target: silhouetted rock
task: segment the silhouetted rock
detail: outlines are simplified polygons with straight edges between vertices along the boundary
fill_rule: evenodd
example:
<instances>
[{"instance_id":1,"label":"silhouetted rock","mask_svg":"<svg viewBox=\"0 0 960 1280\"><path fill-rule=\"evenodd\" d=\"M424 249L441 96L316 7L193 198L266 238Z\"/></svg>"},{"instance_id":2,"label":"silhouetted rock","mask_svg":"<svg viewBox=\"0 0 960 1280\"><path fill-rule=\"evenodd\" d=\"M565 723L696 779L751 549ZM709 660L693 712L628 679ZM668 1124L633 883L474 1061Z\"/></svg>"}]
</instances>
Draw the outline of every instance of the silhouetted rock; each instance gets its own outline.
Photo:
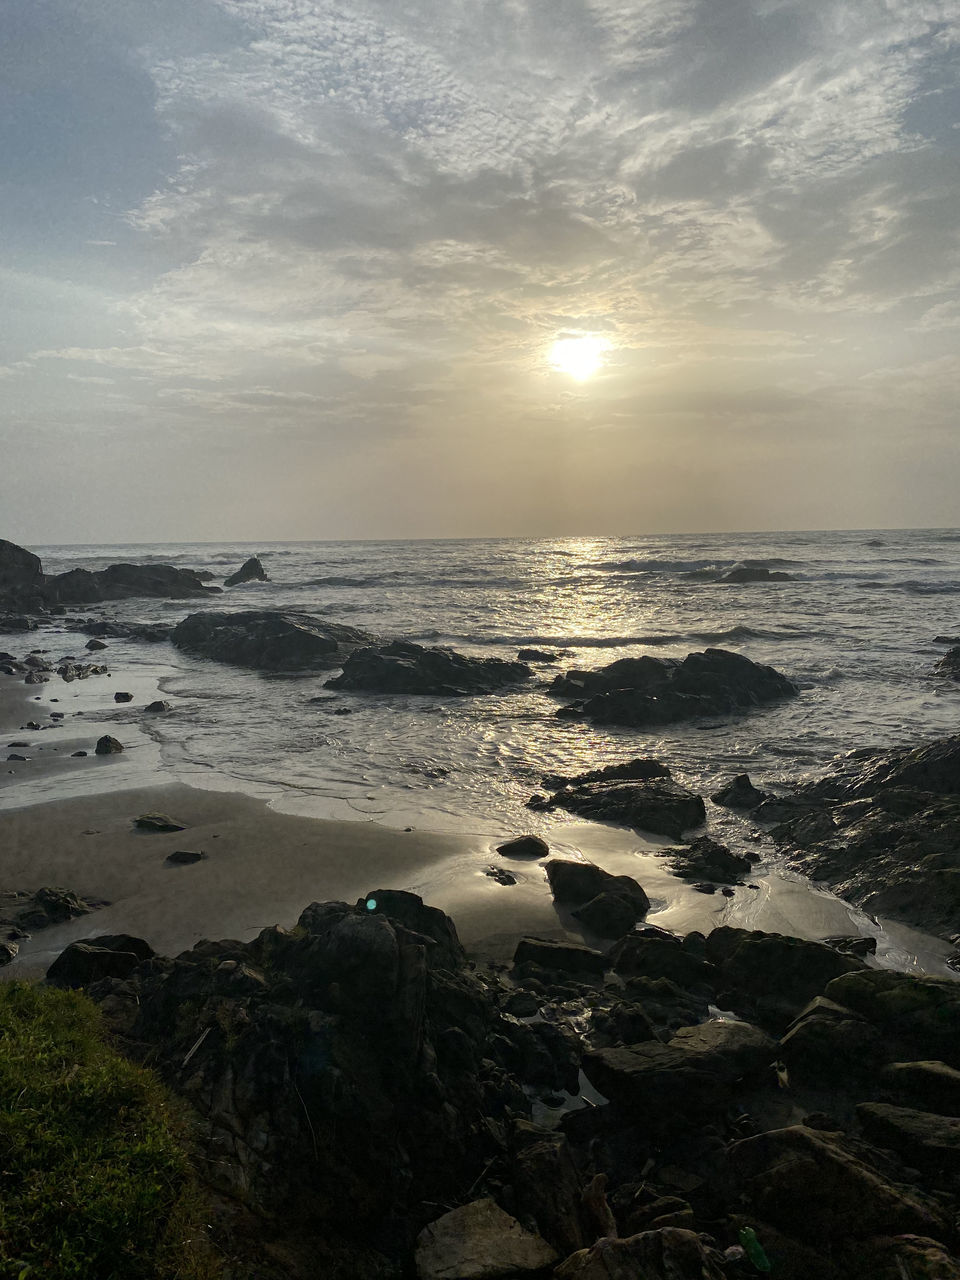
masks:
<instances>
[{"instance_id":1,"label":"silhouetted rock","mask_svg":"<svg viewBox=\"0 0 960 1280\"><path fill-rule=\"evenodd\" d=\"M167 833L185 830L186 826L180 823L163 813L152 812L139 815L133 820L134 826L142 830Z\"/></svg>"},{"instance_id":2,"label":"silhouetted rock","mask_svg":"<svg viewBox=\"0 0 960 1280\"><path fill-rule=\"evenodd\" d=\"M154 700L145 706L144 710L153 713L162 713L172 709L172 705L168 700Z\"/></svg>"},{"instance_id":3,"label":"silhouetted rock","mask_svg":"<svg viewBox=\"0 0 960 1280\"><path fill-rule=\"evenodd\" d=\"M118 691L114 693L114 701L118 703L127 703L133 701L133 694L125 691Z\"/></svg>"},{"instance_id":4,"label":"silhouetted rock","mask_svg":"<svg viewBox=\"0 0 960 1280\"><path fill-rule=\"evenodd\" d=\"M792 575L781 571L772 571L764 566L744 564L737 564L719 574L716 579L717 582L734 584L743 583L762 583L788 581L792 580Z\"/></svg>"},{"instance_id":5,"label":"silhouetted rock","mask_svg":"<svg viewBox=\"0 0 960 1280\"><path fill-rule=\"evenodd\" d=\"M766 799L766 793L759 790L752 784L747 774L741 774L736 776L727 784L710 797L712 802L723 807L733 808L754 809Z\"/></svg>"},{"instance_id":6,"label":"silhouetted rock","mask_svg":"<svg viewBox=\"0 0 960 1280\"><path fill-rule=\"evenodd\" d=\"M619 660L595 672L573 671L556 678L550 689L555 695L585 699L558 710L560 716L585 718L597 723L608 723L639 727L655 726L706 715L725 715L798 694L797 687L772 667L757 664L743 656L720 649L708 649L679 661L646 656Z\"/></svg>"},{"instance_id":7,"label":"silhouetted rock","mask_svg":"<svg viewBox=\"0 0 960 1280\"><path fill-rule=\"evenodd\" d=\"M219 593L219 588L206 586L194 571L165 565L114 564L99 572L78 568L46 579L43 590L46 600L63 604L91 603L144 596L156 598L182 599Z\"/></svg>"},{"instance_id":8,"label":"silhouetted rock","mask_svg":"<svg viewBox=\"0 0 960 1280\"><path fill-rule=\"evenodd\" d=\"M98 739L95 749L95 754L100 755L104 755L120 753L124 750L123 745L116 739L109 735L105 735Z\"/></svg>"},{"instance_id":9,"label":"silhouetted rock","mask_svg":"<svg viewBox=\"0 0 960 1280\"><path fill-rule=\"evenodd\" d=\"M936 674L955 680L960 680L960 644L949 650L937 663L935 667Z\"/></svg>"},{"instance_id":10,"label":"silhouetted rock","mask_svg":"<svg viewBox=\"0 0 960 1280\"><path fill-rule=\"evenodd\" d=\"M92 638L86 642L85 647L88 651L97 651L106 649L108 646L102 641L96 638Z\"/></svg>"},{"instance_id":11,"label":"silhouetted rock","mask_svg":"<svg viewBox=\"0 0 960 1280\"><path fill-rule=\"evenodd\" d=\"M554 790L566 787L575 787L588 783L614 781L646 781L657 778L669 778L671 774L670 768L651 758L636 758L631 760L571 776L559 775L545 775L542 780L544 786Z\"/></svg>"},{"instance_id":12,"label":"silhouetted rock","mask_svg":"<svg viewBox=\"0 0 960 1280\"><path fill-rule=\"evenodd\" d=\"M656 779L643 782L598 782L562 788L546 799L535 797L527 803L529 807L546 810L560 808L586 818L628 826L635 829L680 838L686 830L699 826L705 819L705 808L701 797L672 781Z\"/></svg>"},{"instance_id":13,"label":"silhouetted rock","mask_svg":"<svg viewBox=\"0 0 960 1280\"><path fill-rule=\"evenodd\" d=\"M44 584L41 561L37 556L14 543L0 539L0 598L13 600L36 596Z\"/></svg>"},{"instance_id":14,"label":"silhouetted rock","mask_svg":"<svg viewBox=\"0 0 960 1280\"><path fill-rule=\"evenodd\" d=\"M176 865L192 865L206 858L205 852L201 850L197 851L177 850L168 855L166 861Z\"/></svg>"},{"instance_id":15,"label":"silhouetted rock","mask_svg":"<svg viewBox=\"0 0 960 1280\"><path fill-rule=\"evenodd\" d=\"M176 647L224 662L264 670L278 671L327 668L338 665L358 646L368 645L373 638L370 634L350 627L321 621L308 615L269 611L245 611L234 613L207 612L189 615L174 628L171 637Z\"/></svg>"},{"instance_id":16,"label":"silhouetted rock","mask_svg":"<svg viewBox=\"0 0 960 1280\"><path fill-rule=\"evenodd\" d=\"M517 945L513 958L514 966L535 965L548 971L560 971L599 977L603 975L606 963L602 953L581 945L534 938L523 938Z\"/></svg>"},{"instance_id":17,"label":"silhouetted rock","mask_svg":"<svg viewBox=\"0 0 960 1280\"><path fill-rule=\"evenodd\" d=\"M225 579L224 586L231 587L251 581L268 581L268 577L258 557L254 556L246 560L239 570Z\"/></svg>"},{"instance_id":18,"label":"silhouetted rock","mask_svg":"<svg viewBox=\"0 0 960 1280\"><path fill-rule=\"evenodd\" d=\"M549 853L549 845L540 837L533 835L523 835L510 840L496 847L496 851L506 857L536 859L546 857Z\"/></svg>"},{"instance_id":19,"label":"silhouetted rock","mask_svg":"<svg viewBox=\"0 0 960 1280\"><path fill-rule=\"evenodd\" d=\"M525 662L550 663L558 661L561 655L559 652L555 652L545 651L534 648L523 648L518 651L517 657L518 661Z\"/></svg>"},{"instance_id":20,"label":"silhouetted rock","mask_svg":"<svg viewBox=\"0 0 960 1280\"><path fill-rule=\"evenodd\" d=\"M533 675L530 668L522 663L493 658L473 658L443 647L424 647L407 641L395 641L386 645L357 649L348 657L341 675L326 681L326 687L368 692L457 696L496 692L507 686L518 685Z\"/></svg>"},{"instance_id":21,"label":"silhouetted rock","mask_svg":"<svg viewBox=\"0 0 960 1280\"><path fill-rule=\"evenodd\" d=\"M753 864L749 857L732 853L729 848L707 836L703 836L692 841L689 846L664 850L661 856L669 858L677 875L686 880L705 880L722 883L739 883L744 875L752 870Z\"/></svg>"},{"instance_id":22,"label":"silhouetted rock","mask_svg":"<svg viewBox=\"0 0 960 1280\"><path fill-rule=\"evenodd\" d=\"M102 945L102 939L94 938L72 943L62 952L47 970L46 981L53 986L72 988L84 988L107 978L126 978L141 962L140 958L130 950L116 949Z\"/></svg>"},{"instance_id":23,"label":"silhouetted rock","mask_svg":"<svg viewBox=\"0 0 960 1280\"><path fill-rule=\"evenodd\" d=\"M557 1260L557 1254L541 1237L523 1228L517 1220L506 1213L490 1198L472 1202L450 1211L424 1228L417 1241L415 1258L419 1280L484 1280L497 1275L521 1276L540 1272Z\"/></svg>"}]
</instances>

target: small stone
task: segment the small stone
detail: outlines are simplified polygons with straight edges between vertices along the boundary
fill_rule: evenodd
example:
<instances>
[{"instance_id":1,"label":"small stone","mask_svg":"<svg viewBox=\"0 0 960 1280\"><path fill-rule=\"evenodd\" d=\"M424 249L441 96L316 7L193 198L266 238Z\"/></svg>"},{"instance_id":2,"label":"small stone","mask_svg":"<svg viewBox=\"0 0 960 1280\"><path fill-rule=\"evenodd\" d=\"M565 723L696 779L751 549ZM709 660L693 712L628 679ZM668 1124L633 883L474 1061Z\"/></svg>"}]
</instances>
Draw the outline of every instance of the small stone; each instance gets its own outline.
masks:
<instances>
[{"instance_id":1,"label":"small stone","mask_svg":"<svg viewBox=\"0 0 960 1280\"><path fill-rule=\"evenodd\" d=\"M94 638L87 641L85 648L90 651L95 651L107 649L107 645L102 641Z\"/></svg>"},{"instance_id":2,"label":"small stone","mask_svg":"<svg viewBox=\"0 0 960 1280\"><path fill-rule=\"evenodd\" d=\"M29 758L21 754L15 753L10 753L7 758L7 762L27 762Z\"/></svg>"},{"instance_id":3,"label":"small stone","mask_svg":"<svg viewBox=\"0 0 960 1280\"><path fill-rule=\"evenodd\" d=\"M186 829L185 824L178 823L167 815L155 812L143 814L134 819L134 826L140 829L157 832L176 832Z\"/></svg>"},{"instance_id":4,"label":"small stone","mask_svg":"<svg viewBox=\"0 0 960 1280\"><path fill-rule=\"evenodd\" d=\"M536 835L525 835L513 839L496 847L496 851L504 857L523 858L541 858L549 855L549 847L546 841Z\"/></svg>"},{"instance_id":5,"label":"small stone","mask_svg":"<svg viewBox=\"0 0 960 1280\"><path fill-rule=\"evenodd\" d=\"M88 753L83 750L79 750L71 754L71 758L82 758L87 757Z\"/></svg>"},{"instance_id":6,"label":"small stone","mask_svg":"<svg viewBox=\"0 0 960 1280\"><path fill-rule=\"evenodd\" d=\"M133 701L133 696L131 693L123 691L117 691L114 695L114 701L118 703L127 703Z\"/></svg>"},{"instance_id":7,"label":"small stone","mask_svg":"<svg viewBox=\"0 0 960 1280\"><path fill-rule=\"evenodd\" d=\"M176 865L190 865L205 859L207 855L202 850L196 851L177 850L168 855L166 861Z\"/></svg>"},{"instance_id":8,"label":"small stone","mask_svg":"<svg viewBox=\"0 0 960 1280\"><path fill-rule=\"evenodd\" d=\"M95 749L95 754L100 755L115 754L123 751L123 745L116 739L108 735L103 735L97 742Z\"/></svg>"},{"instance_id":9,"label":"small stone","mask_svg":"<svg viewBox=\"0 0 960 1280\"><path fill-rule=\"evenodd\" d=\"M145 706L145 711L153 713L160 713L170 710L172 706L170 702L161 699L153 701Z\"/></svg>"}]
</instances>

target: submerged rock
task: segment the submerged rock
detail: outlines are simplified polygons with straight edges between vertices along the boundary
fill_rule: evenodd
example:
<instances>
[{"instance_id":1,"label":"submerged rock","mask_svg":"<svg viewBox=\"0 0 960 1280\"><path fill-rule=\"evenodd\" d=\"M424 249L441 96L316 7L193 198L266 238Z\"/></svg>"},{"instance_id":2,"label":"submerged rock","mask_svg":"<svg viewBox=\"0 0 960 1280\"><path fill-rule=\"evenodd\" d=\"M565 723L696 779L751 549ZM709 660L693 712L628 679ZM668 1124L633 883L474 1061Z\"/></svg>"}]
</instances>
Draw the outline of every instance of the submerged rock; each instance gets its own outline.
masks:
<instances>
[{"instance_id":1,"label":"submerged rock","mask_svg":"<svg viewBox=\"0 0 960 1280\"><path fill-rule=\"evenodd\" d=\"M734 808L740 808L748 810L756 808L767 798L766 794L755 787L747 774L741 774L734 777L731 781L710 797L712 802L723 807Z\"/></svg>"},{"instance_id":2,"label":"submerged rock","mask_svg":"<svg viewBox=\"0 0 960 1280\"><path fill-rule=\"evenodd\" d=\"M326 687L368 692L457 696L497 692L505 687L519 684L531 677L532 671L526 664L494 658L476 658L463 655L451 649L439 647L424 647L407 641L394 641L386 645L356 649L345 662L342 674L325 682Z\"/></svg>"},{"instance_id":3,"label":"submerged rock","mask_svg":"<svg viewBox=\"0 0 960 1280\"><path fill-rule=\"evenodd\" d=\"M224 587L231 587L251 581L269 581L268 577L260 560L256 555L247 559L237 571L224 580Z\"/></svg>"},{"instance_id":4,"label":"submerged rock","mask_svg":"<svg viewBox=\"0 0 960 1280\"><path fill-rule=\"evenodd\" d=\"M354 628L321 621L308 615L273 611L245 611L234 613L208 612L189 615L174 628L171 637L176 647L224 662L261 670L278 671L327 668L337 665L358 646L369 644L373 638L370 634Z\"/></svg>"}]
</instances>

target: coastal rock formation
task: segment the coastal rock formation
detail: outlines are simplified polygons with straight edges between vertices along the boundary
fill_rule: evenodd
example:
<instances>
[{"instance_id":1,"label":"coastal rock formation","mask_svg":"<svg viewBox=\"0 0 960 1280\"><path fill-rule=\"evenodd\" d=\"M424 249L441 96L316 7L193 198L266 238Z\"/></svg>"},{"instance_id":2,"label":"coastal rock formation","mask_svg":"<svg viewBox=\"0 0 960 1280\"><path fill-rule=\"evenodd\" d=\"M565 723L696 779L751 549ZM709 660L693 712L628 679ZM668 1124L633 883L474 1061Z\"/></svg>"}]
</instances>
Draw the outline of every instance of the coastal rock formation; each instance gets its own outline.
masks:
<instances>
[{"instance_id":1,"label":"coastal rock formation","mask_svg":"<svg viewBox=\"0 0 960 1280\"><path fill-rule=\"evenodd\" d=\"M650 907L649 899L640 884L631 877L614 875L592 863L563 858L552 858L544 864L555 904L568 912L588 932L600 938L611 939L619 938L630 931L638 920L642 919Z\"/></svg>"},{"instance_id":2,"label":"coastal rock formation","mask_svg":"<svg viewBox=\"0 0 960 1280\"><path fill-rule=\"evenodd\" d=\"M921 1263L936 1265L928 1274L955 1280L956 1124L929 1110L927 1097L955 1099L960 984L871 969L818 944L733 929L681 938L653 929L630 935L608 955L569 943L521 942L510 975L467 964L452 921L410 893L379 890L356 903L312 904L292 932L269 927L251 942L202 942L173 960L154 956L132 967L137 940L92 938L71 949L111 1030L133 1056L149 1060L196 1111L201 1170L209 1185L229 1196L230 1213L220 1230L238 1261L269 1222L270 1266L254 1251L250 1274L305 1280L320 1274L363 1280L541 1274L561 1258L554 1275L592 1280L648 1275L653 1280L721 1280L768 1268L784 1280L893 1280ZM872 1061L899 1063L896 1069L804 1074L781 1019L807 997L805 1061L827 1063L840 1027L857 1028ZM580 1096L580 1068L606 1101L590 1106ZM531 1097L553 1121L532 1123ZM810 1112L829 1100L837 1119ZM708 1005L717 1003L734 1016L709 1017ZM97 965L113 974L95 981Z\"/></svg>"},{"instance_id":3,"label":"coastal rock formation","mask_svg":"<svg viewBox=\"0 0 960 1280\"><path fill-rule=\"evenodd\" d=\"M960 645L956 645L949 650L937 663L934 670L936 674L955 680L960 680Z\"/></svg>"},{"instance_id":4,"label":"coastal rock formation","mask_svg":"<svg viewBox=\"0 0 960 1280\"><path fill-rule=\"evenodd\" d=\"M206 586L194 571L165 565L114 564L97 573L79 568L45 579L43 589L44 598L50 602L64 604L82 604L144 596L157 598L182 599L219 593L219 588Z\"/></svg>"},{"instance_id":5,"label":"coastal rock formation","mask_svg":"<svg viewBox=\"0 0 960 1280\"><path fill-rule=\"evenodd\" d=\"M224 580L224 587L231 587L251 581L268 581L268 577L260 560L256 555L246 560L238 570Z\"/></svg>"},{"instance_id":6,"label":"coastal rock formation","mask_svg":"<svg viewBox=\"0 0 960 1280\"><path fill-rule=\"evenodd\" d=\"M702 652L689 654L682 661L644 656L619 660L597 671L571 671L555 679L550 690L556 695L581 699L557 711L560 716L585 718L594 722L643 727L661 725L705 715L724 715L797 694L797 687L776 670L726 650L710 648Z\"/></svg>"},{"instance_id":7,"label":"coastal rock formation","mask_svg":"<svg viewBox=\"0 0 960 1280\"><path fill-rule=\"evenodd\" d=\"M370 634L351 627L326 622L304 614L269 611L245 611L235 613L207 612L188 615L173 630L171 637L176 647L224 662L261 670L276 671L320 669L338 665L357 647L370 644L373 638Z\"/></svg>"},{"instance_id":8,"label":"coastal rock formation","mask_svg":"<svg viewBox=\"0 0 960 1280\"><path fill-rule=\"evenodd\" d=\"M960 932L960 738L958 734L912 750L853 752L834 774L795 789L791 807L762 805L753 815L762 821L768 812L776 824L770 833L795 866L814 879L826 881L837 893L867 910L946 935Z\"/></svg>"},{"instance_id":9,"label":"coastal rock formation","mask_svg":"<svg viewBox=\"0 0 960 1280\"><path fill-rule=\"evenodd\" d=\"M0 538L0 599L5 601L26 600L39 595L44 582L41 561L37 556L14 543Z\"/></svg>"},{"instance_id":10,"label":"coastal rock formation","mask_svg":"<svg viewBox=\"0 0 960 1280\"><path fill-rule=\"evenodd\" d=\"M731 781L715 793L710 796L712 802L722 807L750 810L756 808L767 798L766 794L754 786L746 773L735 776Z\"/></svg>"},{"instance_id":11,"label":"coastal rock formation","mask_svg":"<svg viewBox=\"0 0 960 1280\"><path fill-rule=\"evenodd\" d=\"M452 696L491 693L527 680L532 674L530 667L523 663L493 658L473 658L444 647L424 647L407 641L394 641L386 645L357 649L345 662L342 674L326 681L326 687L366 692Z\"/></svg>"},{"instance_id":12,"label":"coastal rock formation","mask_svg":"<svg viewBox=\"0 0 960 1280\"><path fill-rule=\"evenodd\" d=\"M534 796L527 803L530 808L548 811L557 807L592 820L612 823L680 839L686 830L697 827L705 821L705 807L701 797L671 780L656 778L646 781L600 781L564 786L547 797Z\"/></svg>"},{"instance_id":13,"label":"coastal rock formation","mask_svg":"<svg viewBox=\"0 0 960 1280\"><path fill-rule=\"evenodd\" d=\"M99 618L64 618L64 630L79 632L95 637L122 638L131 638L148 642L159 642L169 639L173 628L172 624L158 623L128 623ZM91 647L89 642L86 647Z\"/></svg>"},{"instance_id":14,"label":"coastal rock formation","mask_svg":"<svg viewBox=\"0 0 960 1280\"><path fill-rule=\"evenodd\" d=\"M706 835L693 840L687 847L665 850L663 856L669 858L674 870L683 880L704 881L721 883L741 883L743 876L751 871L753 863L749 857L732 853L729 848Z\"/></svg>"},{"instance_id":15,"label":"coastal rock formation","mask_svg":"<svg viewBox=\"0 0 960 1280\"><path fill-rule=\"evenodd\" d=\"M765 566L746 564L736 564L716 577L716 582L733 584L746 583L760 583L789 581L793 580L790 574L780 571L772 571Z\"/></svg>"}]
</instances>

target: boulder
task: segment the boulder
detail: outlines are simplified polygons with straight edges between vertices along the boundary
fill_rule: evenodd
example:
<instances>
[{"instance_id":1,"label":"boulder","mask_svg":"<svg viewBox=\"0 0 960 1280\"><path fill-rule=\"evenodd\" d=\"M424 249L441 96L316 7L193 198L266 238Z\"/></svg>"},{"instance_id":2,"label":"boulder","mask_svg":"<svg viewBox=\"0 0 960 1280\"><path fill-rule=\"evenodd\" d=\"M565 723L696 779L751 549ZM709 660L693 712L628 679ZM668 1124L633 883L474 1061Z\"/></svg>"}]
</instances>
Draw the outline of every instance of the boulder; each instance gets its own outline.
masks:
<instances>
[{"instance_id":1,"label":"boulder","mask_svg":"<svg viewBox=\"0 0 960 1280\"><path fill-rule=\"evenodd\" d=\"M574 908L571 913L586 932L602 939L614 939L623 938L645 914L646 908L639 905L635 898L615 892L602 892L581 906Z\"/></svg>"},{"instance_id":2,"label":"boulder","mask_svg":"<svg viewBox=\"0 0 960 1280\"><path fill-rule=\"evenodd\" d=\"M670 769L656 760L644 757L638 758L571 776L557 775L546 775L542 780L543 785L552 790L568 787L575 787L594 782L623 781L647 781L657 778L668 778L672 775Z\"/></svg>"},{"instance_id":3,"label":"boulder","mask_svg":"<svg viewBox=\"0 0 960 1280\"><path fill-rule=\"evenodd\" d=\"M47 970L46 980L50 985L71 988L84 988L109 977L126 978L141 962L137 955L127 950L116 950L98 944L98 938L71 943L60 955Z\"/></svg>"},{"instance_id":4,"label":"boulder","mask_svg":"<svg viewBox=\"0 0 960 1280\"><path fill-rule=\"evenodd\" d=\"M167 856L166 862L176 865L191 865L205 859L207 855L204 851L175 850Z\"/></svg>"},{"instance_id":5,"label":"boulder","mask_svg":"<svg viewBox=\"0 0 960 1280\"><path fill-rule=\"evenodd\" d=\"M268 581L268 577L259 558L254 556L247 559L237 571L225 579L224 586L231 587L251 581Z\"/></svg>"},{"instance_id":6,"label":"boulder","mask_svg":"<svg viewBox=\"0 0 960 1280\"><path fill-rule=\"evenodd\" d=\"M176 647L224 662L256 669L276 671L329 668L337 665L358 646L369 644L373 637L367 633L350 627L325 622L304 614L267 611L245 611L234 613L209 612L189 615L174 628L171 637Z\"/></svg>"},{"instance_id":7,"label":"boulder","mask_svg":"<svg viewBox=\"0 0 960 1280\"><path fill-rule=\"evenodd\" d=\"M697 838L684 848L673 848L666 850L660 855L669 858L676 873L684 880L741 883L743 876L752 870L753 864L749 857L732 853L729 848L707 836Z\"/></svg>"},{"instance_id":8,"label":"boulder","mask_svg":"<svg viewBox=\"0 0 960 1280\"><path fill-rule=\"evenodd\" d=\"M669 780L655 779L650 781L594 782L557 790L548 799L538 802L528 802L528 806L546 810L560 808L586 818L628 826L636 830L668 835L679 840L686 830L699 826L705 821L705 807L700 796Z\"/></svg>"},{"instance_id":9,"label":"boulder","mask_svg":"<svg viewBox=\"0 0 960 1280\"><path fill-rule=\"evenodd\" d=\"M11 600L26 597L33 597L39 593L44 581L41 562L37 556L14 543L0 538L0 596Z\"/></svg>"},{"instance_id":10,"label":"boulder","mask_svg":"<svg viewBox=\"0 0 960 1280\"><path fill-rule=\"evenodd\" d=\"M439 647L424 647L407 641L394 641L386 645L356 649L344 662L342 674L325 682L326 687L367 692L445 696L462 696L495 692L525 682L533 673L525 663L507 661L497 658L478 658L465 656L451 649Z\"/></svg>"},{"instance_id":11,"label":"boulder","mask_svg":"<svg viewBox=\"0 0 960 1280\"><path fill-rule=\"evenodd\" d=\"M607 723L638 727L654 727L705 715L724 715L797 694L797 687L772 667L757 664L741 655L719 649L689 654L681 661L648 657L620 660L596 672L571 672L556 678L550 690L557 695L586 699L560 709L558 715L583 717L595 723Z\"/></svg>"},{"instance_id":12,"label":"boulder","mask_svg":"<svg viewBox=\"0 0 960 1280\"><path fill-rule=\"evenodd\" d=\"M811 1084L833 1090L839 1080L846 1082L874 1080L878 1069L889 1055L882 1035L862 1017L822 996L818 996L806 1006L788 1028L780 1042L780 1058L787 1066L791 1082Z\"/></svg>"},{"instance_id":13,"label":"boulder","mask_svg":"<svg viewBox=\"0 0 960 1280\"><path fill-rule=\"evenodd\" d=\"M934 670L936 674L955 680L960 680L960 644L950 649L936 664Z\"/></svg>"},{"instance_id":14,"label":"boulder","mask_svg":"<svg viewBox=\"0 0 960 1280\"><path fill-rule=\"evenodd\" d=\"M154 700L145 706L144 710L151 713L160 713L168 711L172 709L172 704L166 700Z\"/></svg>"},{"instance_id":15,"label":"boulder","mask_svg":"<svg viewBox=\"0 0 960 1280\"><path fill-rule=\"evenodd\" d=\"M88 651L98 651L106 649L108 646L102 641L95 638L91 638L86 642L85 647Z\"/></svg>"},{"instance_id":16,"label":"boulder","mask_svg":"<svg viewBox=\"0 0 960 1280\"><path fill-rule=\"evenodd\" d=\"M712 802L723 807L751 810L757 807L767 798L766 794L755 787L746 773L735 776L732 780L710 797Z\"/></svg>"},{"instance_id":17,"label":"boulder","mask_svg":"<svg viewBox=\"0 0 960 1280\"><path fill-rule=\"evenodd\" d=\"M880 1030L895 1048L913 1050L924 1058L935 1058L960 1070L960 984L956 980L914 976L895 971L865 968L835 977L825 989L826 996L860 1014Z\"/></svg>"},{"instance_id":18,"label":"boulder","mask_svg":"<svg viewBox=\"0 0 960 1280\"><path fill-rule=\"evenodd\" d=\"M909 1062L894 1062L887 1065L880 1074L880 1082L883 1088L899 1100L924 1110L947 1116L960 1116L960 1071L938 1060Z\"/></svg>"},{"instance_id":19,"label":"boulder","mask_svg":"<svg viewBox=\"0 0 960 1280\"><path fill-rule=\"evenodd\" d=\"M123 745L116 739L109 735L104 735L98 739L95 748L95 755L106 755L119 753L124 750Z\"/></svg>"},{"instance_id":20,"label":"boulder","mask_svg":"<svg viewBox=\"0 0 960 1280\"><path fill-rule=\"evenodd\" d=\"M704 986L712 987L717 979L715 967L684 947L680 938L659 931L655 933L646 931L630 933L609 951L609 959L615 972L623 977L647 977L653 979L665 978L686 990Z\"/></svg>"},{"instance_id":21,"label":"boulder","mask_svg":"<svg viewBox=\"0 0 960 1280\"><path fill-rule=\"evenodd\" d=\"M157 812L152 812L139 815L133 822L134 826L142 830L154 832L169 833L185 830L185 824L181 824L165 814Z\"/></svg>"},{"instance_id":22,"label":"boulder","mask_svg":"<svg viewBox=\"0 0 960 1280\"><path fill-rule=\"evenodd\" d=\"M540 650L535 648L523 648L518 651L517 660L523 662L552 663L558 661L561 655L560 653Z\"/></svg>"},{"instance_id":23,"label":"boulder","mask_svg":"<svg viewBox=\"0 0 960 1280\"><path fill-rule=\"evenodd\" d=\"M63 604L80 604L139 597L183 599L220 593L220 588L206 586L194 571L166 565L115 564L98 573L79 568L45 579L44 594L48 601Z\"/></svg>"},{"instance_id":24,"label":"boulder","mask_svg":"<svg viewBox=\"0 0 960 1280\"><path fill-rule=\"evenodd\" d=\"M626 900L633 905L638 920L650 907L649 899L642 887L632 877L613 874L592 863L568 858L552 858L545 863L544 867L554 900L557 905L580 910L601 895L612 895Z\"/></svg>"},{"instance_id":25,"label":"boulder","mask_svg":"<svg viewBox=\"0 0 960 1280\"><path fill-rule=\"evenodd\" d=\"M546 841L536 835L524 835L512 839L496 847L496 851L505 857L539 859L546 857L549 853L549 846Z\"/></svg>"},{"instance_id":26,"label":"boulder","mask_svg":"<svg viewBox=\"0 0 960 1280\"><path fill-rule=\"evenodd\" d=\"M568 943L525 937L520 940L514 952L513 962L515 967L532 964L548 971L558 971L601 978L607 966L602 953L574 943Z\"/></svg>"},{"instance_id":27,"label":"boulder","mask_svg":"<svg viewBox=\"0 0 960 1280\"><path fill-rule=\"evenodd\" d=\"M935 1174L960 1172L960 1118L950 1117L883 1103L862 1103L857 1106L857 1116L866 1139L878 1146L893 1149L909 1166Z\"/></svg>"},{"instance_id":28,"label":"boulder","mask_svg":"<svg viewBox=\"0 0 960 1280\"><path fill-rule=\"evenodd\" d=\"M118 691L114 693L114 701L118 703L128 703L133 701L133 694L125 691Z\"/></svg>"},{"instance_id":29,"label":"boulder","mask_svg":"<svg viewBox=\"0 0 960 1280\"><path fill-rule=\"evenodd\" d=\"M781 571L772 571L764 566L745 564L737 564L719 574L715 581L729 584L777 582L793 580L792 575Z\"/></svg>"},{"instance_id":30,"label":"boulder","mask_svg":"<svg viewBox=\"0 0 960 1280\"><path fill-rule=\"evenodd\" d=\"M646 1231L623 1239L604 1237L589 1248L571 1255L553 1273L559 1280L723 1280L728 1273L723 1266L723 1257L703 1237L690 1230L667 1225L659 1229Z\"/></svg>"},{"instance_id":31,"label":"boulder","mask_svg":"<svg viewBox=\"0 0 960 1280\"><path fill-rule=\"evenodd\" d=\"M18 942L10 938L0 940L0 967L5 966L13 961L16 957L19 950L19 946Z\"/></svg>"},{"instance_id":32,"label":"boulder","mask_svg":"<svg viewBox=\"0 0 960 1280\"><path fill-rule=\"evenodd\" d=\"M498 1277L517 1276L538 1272L557 1261L557 1253L541 1237L525 1229L491 1199L483 1198L450 1211L424 1228L417 1240L415 1259L419 1280L494 1280Z\"/></svg>"}]
</instances>

